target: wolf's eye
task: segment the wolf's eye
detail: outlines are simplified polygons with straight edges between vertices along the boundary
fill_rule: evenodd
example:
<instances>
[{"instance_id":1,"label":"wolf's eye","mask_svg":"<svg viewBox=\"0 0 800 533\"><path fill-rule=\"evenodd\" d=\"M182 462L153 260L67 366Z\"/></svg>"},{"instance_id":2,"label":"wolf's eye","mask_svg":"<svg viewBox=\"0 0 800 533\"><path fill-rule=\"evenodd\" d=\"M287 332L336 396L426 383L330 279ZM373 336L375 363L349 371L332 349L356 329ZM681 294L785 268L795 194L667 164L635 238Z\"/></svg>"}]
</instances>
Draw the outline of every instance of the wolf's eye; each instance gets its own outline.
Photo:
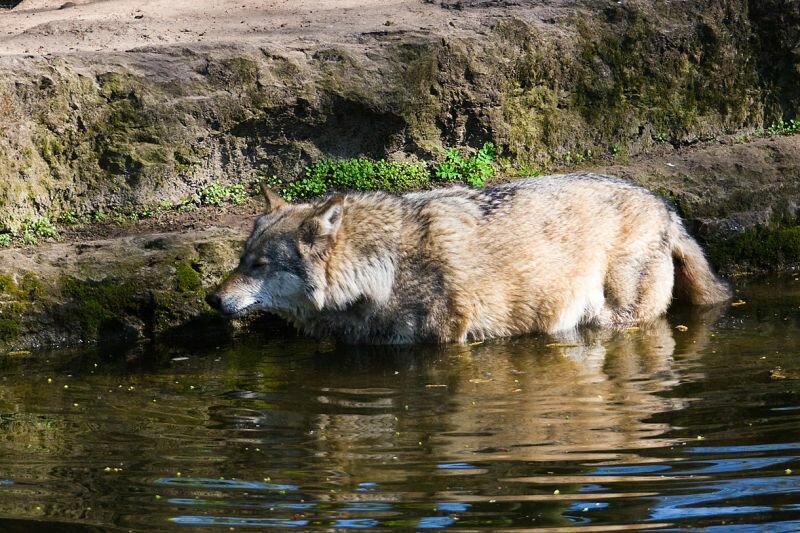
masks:
<instances>
[{"instance_id":1,"label":"wolf's eye","mask_svg":"<svg viewBox=\"0 0 800 533\"><path fill-rule=\"evenodd\" d=\"M268 262L265 258L259 258L254 261L253 266L258 268L267 266Z\"/></svg>"}]
</instances>

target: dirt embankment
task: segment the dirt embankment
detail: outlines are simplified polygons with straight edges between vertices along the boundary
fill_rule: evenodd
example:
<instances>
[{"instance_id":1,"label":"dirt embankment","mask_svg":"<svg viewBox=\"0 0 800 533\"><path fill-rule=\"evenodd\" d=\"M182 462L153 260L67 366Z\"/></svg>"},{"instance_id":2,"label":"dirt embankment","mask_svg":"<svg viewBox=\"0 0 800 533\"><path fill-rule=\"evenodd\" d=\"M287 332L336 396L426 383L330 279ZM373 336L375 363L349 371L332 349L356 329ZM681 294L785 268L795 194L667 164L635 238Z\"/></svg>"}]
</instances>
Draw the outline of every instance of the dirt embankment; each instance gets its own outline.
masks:
<instances>
[{"instance_id":1,"label":"dirt embankment","mask_svg":"<svg viewBox=\"0 0 800 533\"><path fill-rule=\"evenodd\" d=\"M762 137L753 134L780 120L795 117L800 106L799 6L787 0L751 2L729 0L673 1L330 0L272 1L122 0L58 2L26 0L12 10L0 12L0 110L5 122L0 144L0 231L17 232L40 217L102 220L115 213L144 213L190 201L207 184L249 184L270 174L292 179L308 163L323 157L438 158L446 146L475 146L494 141L507 168L551 171L581 165L631 177L674 200L721 267L731 270L791 266L799 253L800 143L797 136ZM21 348L37 344L115 337L148 338L203 317L202 291L236 260L236 244L246 230L214 230L219 211L205 210L189 214L171 214L119 230L103 224L69 234L73 241L0 251L0 345ZM177 227L189 233L153 237Z\"/></svg>"}]
</instances>

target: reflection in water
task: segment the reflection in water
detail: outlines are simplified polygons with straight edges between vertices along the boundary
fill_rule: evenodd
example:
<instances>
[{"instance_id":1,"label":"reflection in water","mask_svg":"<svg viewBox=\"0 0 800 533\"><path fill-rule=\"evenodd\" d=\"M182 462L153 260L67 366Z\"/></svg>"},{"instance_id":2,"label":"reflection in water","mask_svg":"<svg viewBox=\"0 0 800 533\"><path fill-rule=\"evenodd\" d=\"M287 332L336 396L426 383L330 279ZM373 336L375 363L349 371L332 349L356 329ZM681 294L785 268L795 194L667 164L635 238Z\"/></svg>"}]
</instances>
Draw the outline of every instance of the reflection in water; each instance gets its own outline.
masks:
<instances>
[{"instance_id":1,"label":"reflection in water","mask_svg":"<svg viewBox=\"0 0 800 533\"><path fill-rule=\"evenodd\" d=\"M407 528L540 528L544 531L709 527L748 527L768 523L777 531L790 530L800 517L799 406L794 377L798 375L800 283L790 279L776 288L758 286L744 290L747 305L729 309L675 312L666 320L623 331L586 331L570 342L541 337L526 337L466 346L395 348L333 347L301 339L231 342L218 349L138 348L125 357L103 351L51 354L50 360L5 359L0 375L0 526L5 531L67 530L81 525L133 529L215 530L219 528ZM781 366L788 380L770 380L768 370Z\"/></svg>"}]
</instances>

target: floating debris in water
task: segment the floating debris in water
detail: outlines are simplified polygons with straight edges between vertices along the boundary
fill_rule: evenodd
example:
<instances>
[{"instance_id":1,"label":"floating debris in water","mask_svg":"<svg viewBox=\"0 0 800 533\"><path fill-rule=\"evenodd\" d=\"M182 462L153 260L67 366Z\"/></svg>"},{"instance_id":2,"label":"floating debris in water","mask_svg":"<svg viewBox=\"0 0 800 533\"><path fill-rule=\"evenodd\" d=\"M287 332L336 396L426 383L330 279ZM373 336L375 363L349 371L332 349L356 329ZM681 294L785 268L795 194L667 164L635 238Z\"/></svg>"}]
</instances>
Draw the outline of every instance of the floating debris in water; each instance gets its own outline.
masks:
<instances>
[{"instance_id":1,"label":"floating debris in water","mask_svg":"<svg viewBox=\"0 0 800 533\"><path fill-rule=\"evenodd\" d=\"M733 307L744 305L746 304L746 301L739 299L739 300L732 302L730 305Z\"/></svg>"},{"instance_id":2,"label":"floating debris in water","mask_svg":"<svg viewBox=\"0 0 800 533\"><path fill-rule=\"evenodd\" d=\"M787 378L786 374L785 373L781 367L775 367L769 371L769 377L773 380L783 380Z\"/></svg>"},{"instance_id":3,"label":"floating debris in water","mask_svg":"<svg viewBox=\"0 0 800 533\"><path fill-rule=\"evenodd\" d=\"M680 324L676 326L675 325L675 329L682 332L688 331L689 328L687 326Z\"/></svg>"},{"instance_id":4,"label":"floating debris in water","mask_svg":"<svg viewBox=\"0 0 800 533\"><path fill-rule=\"evenodd\" d=\"M563 343L555 342L557 343L550 343L545 345L545 347L550 348L566 348L577 347L578 345L579 344Z\"/></svg>"}]
</instances>

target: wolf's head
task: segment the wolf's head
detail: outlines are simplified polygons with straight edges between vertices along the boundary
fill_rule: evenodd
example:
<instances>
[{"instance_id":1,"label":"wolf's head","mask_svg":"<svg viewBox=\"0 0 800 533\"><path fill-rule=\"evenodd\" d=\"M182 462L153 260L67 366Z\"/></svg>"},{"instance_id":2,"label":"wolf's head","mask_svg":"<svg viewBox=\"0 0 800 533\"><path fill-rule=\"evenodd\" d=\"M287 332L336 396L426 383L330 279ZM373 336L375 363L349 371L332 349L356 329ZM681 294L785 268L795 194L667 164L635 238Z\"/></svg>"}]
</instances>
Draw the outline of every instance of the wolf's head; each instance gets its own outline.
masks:
<instances>
[{"instance_id":1,"label":"wolf's head","mask_svg":"<svg viewBox=\"0 0 800 533\"><path fill-rule=\"evenodd\" d=\"M335 195L318 204L289 205L272 191L262 187L267 206L264 214L259 216L247 241L238 266L206 300L210 306L228 316L240 316L255 310L267 310L284 316L297 317L310 310L322 308L320 285L324 283L329 257L340 235L345 206L344 195Z\"/></svg>"}]
</instances>

